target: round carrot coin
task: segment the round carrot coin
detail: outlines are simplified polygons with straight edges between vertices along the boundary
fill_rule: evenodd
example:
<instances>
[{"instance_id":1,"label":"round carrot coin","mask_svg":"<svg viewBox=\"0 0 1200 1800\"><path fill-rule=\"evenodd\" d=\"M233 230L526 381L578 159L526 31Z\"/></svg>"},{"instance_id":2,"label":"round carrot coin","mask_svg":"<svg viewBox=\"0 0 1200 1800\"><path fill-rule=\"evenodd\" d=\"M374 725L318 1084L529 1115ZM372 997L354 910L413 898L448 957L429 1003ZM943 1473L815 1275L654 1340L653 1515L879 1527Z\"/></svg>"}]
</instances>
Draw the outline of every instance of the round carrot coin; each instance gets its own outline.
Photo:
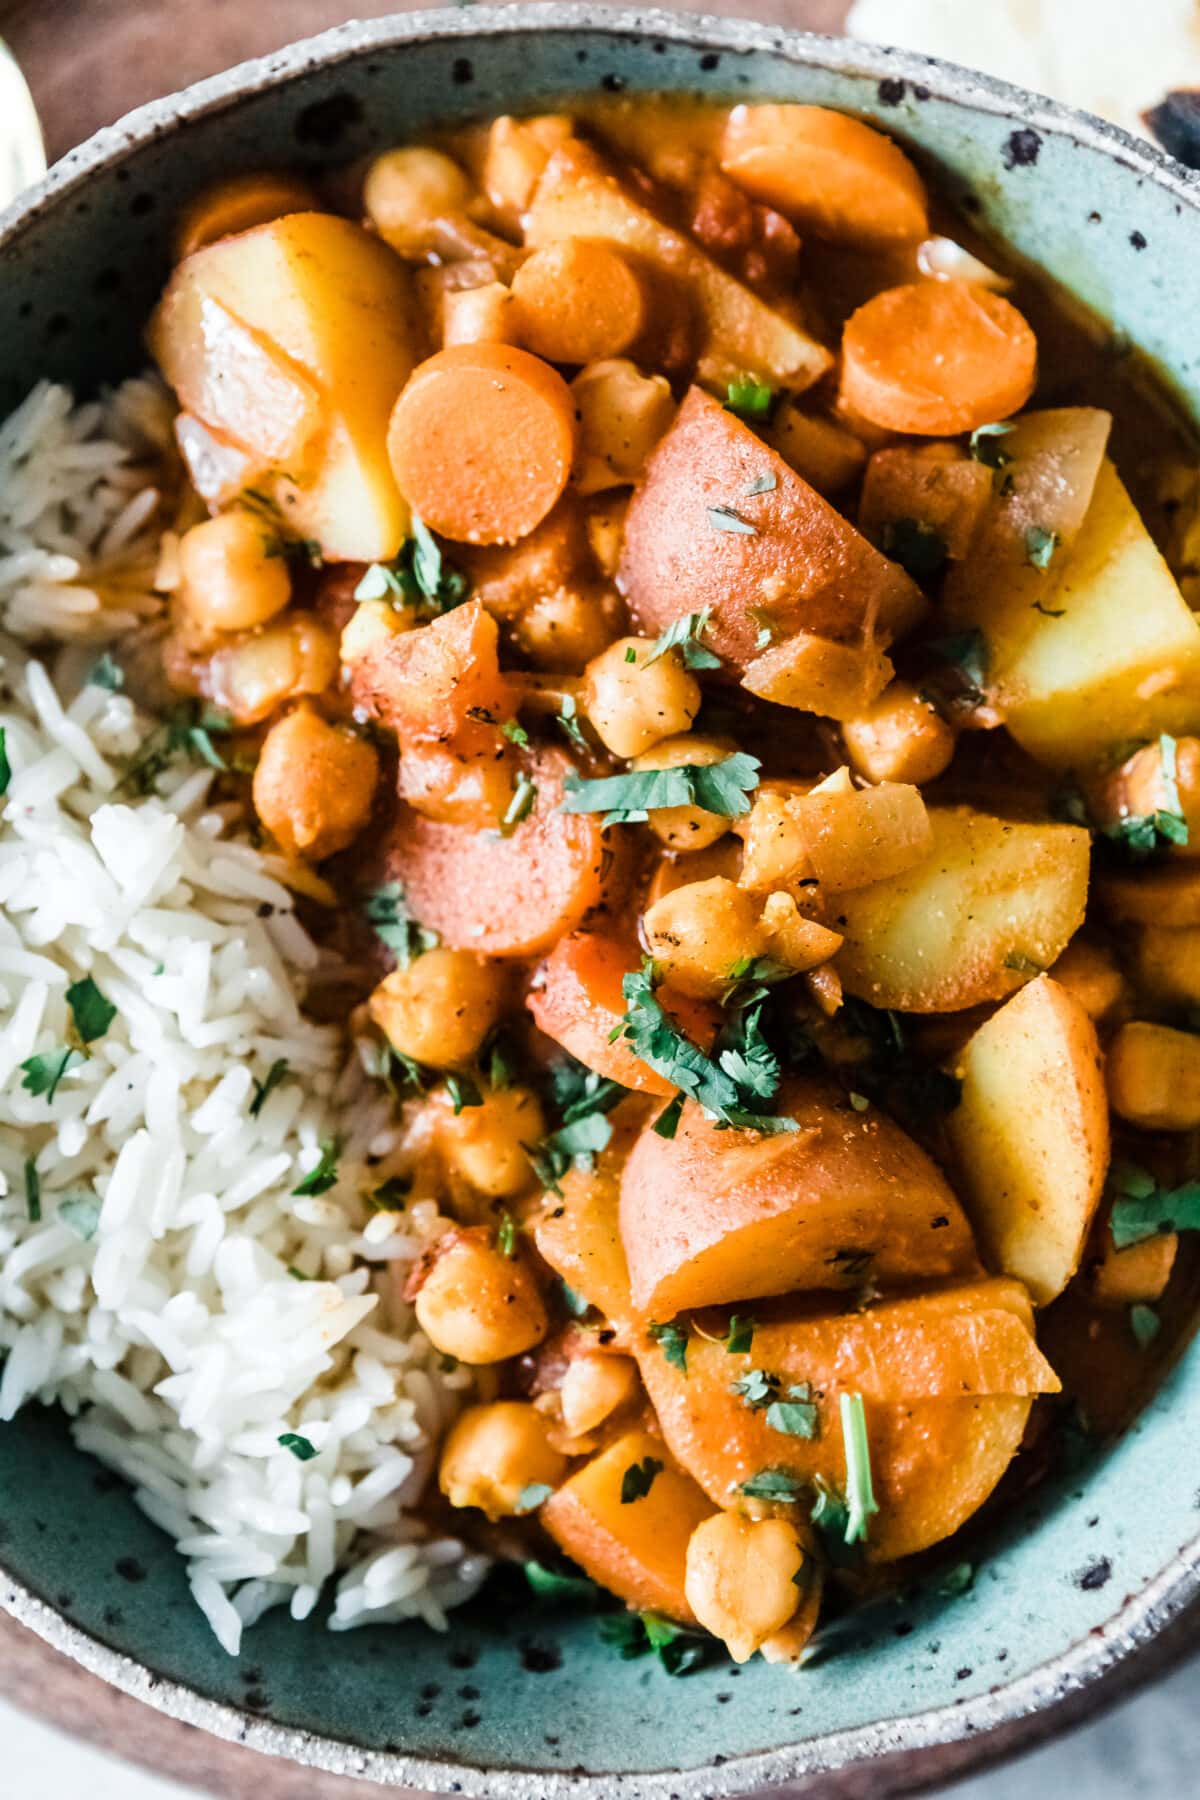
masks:
<instances>
[{"instance_id":1,"label":"round carrot coin","mask_svg":"<svg viewBox=\"0 0 1200 1800\"><path fill-rule=\"evenodd\" d=\"M847 323L843 335L841 393L844 403L875 425L900 433L936 436L959 434L1010 416L1028 402L1036 380L1037 346L1033 331L1009 300L976 285L960 281L926 281L883 291L857 310Z\"/></svg>"},{"instance_id":2,"label":"round carrot coin","mask_svg":"<svg viewBox=\"0 0 1200 1800\"><path fill-rule=\"evenodd\" d=\"M575 444L574 406L566 382L547 363L519 348L495 343L456 344L437 353L416 368L396 403L389 426L388 449L395 478L405 498L426 524L448 539L478 544L513 544L535 529L561 495L569 476Z\"/></svg>"},{"instance_id":3,"label":"round carrot coin","mask_svg":"<svg viewBox=\"0 0 1200 1800\"><path fill-rule=\"evenodd\" d=\"M722 140L721 167L750 195L783 214L805 232L832 241L863 245L879 245L921 238L927 230L927 204L923 184L913 164L892 140L858 120L823 107L788 104L740 105L732 109Z\"/></svg>"}]
</instances>

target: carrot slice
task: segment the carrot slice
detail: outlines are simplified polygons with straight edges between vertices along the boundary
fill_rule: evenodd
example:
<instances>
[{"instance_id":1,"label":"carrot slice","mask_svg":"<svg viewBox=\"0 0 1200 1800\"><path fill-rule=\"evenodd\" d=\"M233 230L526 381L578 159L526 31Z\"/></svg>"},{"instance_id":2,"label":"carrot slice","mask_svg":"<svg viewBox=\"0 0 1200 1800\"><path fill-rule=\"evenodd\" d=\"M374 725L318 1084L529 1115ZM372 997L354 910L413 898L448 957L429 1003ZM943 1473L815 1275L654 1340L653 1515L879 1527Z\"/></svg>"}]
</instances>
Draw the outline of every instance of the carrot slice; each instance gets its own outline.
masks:
<instances>
[{"instance_id":1,"label":"carrot slice","mask_svg":"<svg viewBox=\"0 0 1200 1800\"><path fill-rule=\"evenodd\" d=\"M508 837L432 820L403 807L386 852L384 881L400 881L415 917L438 932L446 945L494 956L524 956L545 953L558 938L576 928L591 909L602 904L618 873L596 815L560 813L564 776L574 767L569 756L550 749L530 758L528 773L536 789L532 810Z\"/></svg>"},{"instance_id":2,"label":"carrot slice","mask_svg":"<svg viewBox=\"0 0 1200 1800\"><path fill-rule=\"evenodd\" d=\"M853 314L843 332L841 398L850 408L886 430L927 436L954 435L1014 414L1029 400L1036 378L1037 346L1034 333L1020 313L1004 298L972 283L930 281L882 291Z\"/></svg>"},{"instance_id":3,"label":"carrot slice","mask_svg":"<svg viewBox=\"0 0 1200 1800\"><path fill-rule=\"evenodd\" d=\"M226 236L244 231L292 213L319 210L319 203L312 187L305 180L290 174L256 172L236 176L204 189L182 211L175 227L174 250L177 261Z\"/></svg>"},{"instance_id":4,"label":"carrot slice","mask_svg":"<svg viewBox=\"0 0 1200 1800\"><path fill-rule=\"evenodd\" d=\"M779 211L802 230L832 241L875 245L920 238L928 230L924 187L912 163L890 139L856 119L822 107L785 104L736 106L729 115L721 150L721 167L749 194Z\"/></svg>"},{"instance_id":5,"label":"carrot slice","mask_svg":"<svg viewBox=\"0 0 1200 1800\"><path fill-rule=\"evenodd\" d=\"M648 1067L624 1041L611 1041L612 1033L621 1026L625 1009L621 979L638 965L636 952L608 935L581 931L559 942L540 970L540 984L530 992L526 1003L539 1029L593 1071L636 1091L667 1097L675 1092L673 1085ZM716 1033L716 1015L712 1007L662 989L657 997L685 1034L704 1047Z\"/></svg>"},{"instance_id":6,"label":"carrot slice","mask_svg":"<svg viewBox=\"0 0 1200 1800\"><path fill-rule=\"evenodd\" d=\"M554 369L526 351L496 342L449 346L423 362L413 373L397 401L389 426L388 449L397 484L412 507L429 526L449 539L479 544L514 543L532 531L553 507L567 483L575 446L574 404L567 385Z\"/></svg>"},{"instance_id":7,"label":"carrot slice","mask_svg":"<svg viewBox=\"0 0 1200 1800\"><path fill-rule=\"evenodd\" d=\"M414 630L378 639L352 667L350 690L354 704L396 732L403 741L450 738L471 723L499 724L513 712L514 688L498 667L498 625L476 599ZM496 751L495 733L481 735L479 741Z\"/></svg>"},{"instance_id":8,"label":"carrot slice","mask_svg":"<svg viewBox=\"0 0 1200 1800\"><path fill-rule=\"evenodd\" d=\"M515 274L511 290L518 307L519 335L534 353L549 360L573 365L621 355L639 335L645 323L646 299L642 285L626 257L605 242L569 238L535 251Z\"/></svg>"}]
</instances>

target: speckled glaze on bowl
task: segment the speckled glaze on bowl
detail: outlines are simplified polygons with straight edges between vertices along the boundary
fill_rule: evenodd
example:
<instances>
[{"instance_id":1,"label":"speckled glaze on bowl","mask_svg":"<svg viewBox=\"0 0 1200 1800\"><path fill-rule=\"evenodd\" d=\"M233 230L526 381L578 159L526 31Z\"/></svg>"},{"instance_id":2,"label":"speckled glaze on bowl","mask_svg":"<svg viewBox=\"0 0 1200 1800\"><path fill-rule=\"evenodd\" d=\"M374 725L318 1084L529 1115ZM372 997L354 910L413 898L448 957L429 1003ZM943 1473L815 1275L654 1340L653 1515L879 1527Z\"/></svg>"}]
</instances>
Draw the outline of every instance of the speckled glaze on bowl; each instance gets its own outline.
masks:
<instances>
[{"instance_id":1,"label":"speckled glaze on bowl","mask_svg":"<svg viewBox=\"0 0 1200 1800\"><path fill-rule=\"evenodd\" d=\"M240 1662L223 1655L191 1603L178 1555L136 1509L126 1489L73 1450L60 1418L34 1408L0 1432L0 1605L87 1667L179 1719L308 1765L396 1785L515 1800L715 1797L787 1785L792 1793L881 1796L1028 1739L1136 1666L1200 1592L1200 1360L1185 1355L1128 1436L1064 1486L1042 1488L974 1548L979 1570L971 1592L946 1600L935 1577L803 1673L723 1666L674 1682L652 1662L623 1662L598 1642L593 1622L526 1612L499 1622L460 1617L444 1640L413 1626L332 1636L273 1614L250 1633ZM830 103L878 121L909 147L956 205L1064 284L1149 355L1192 417L1200 422L1200 336L1188 298L1200 252L1200 180L1115 128L929 59L751 25L688 16L557 7L427 13L342 28L143 109L72 154L0 226L0 404L7 410L42 372L87 386L138 368L143 318L165 275L168 225L178 204L214 175L264 163L336 164L448 117L540 106L579 89L682 90Z\"/></svg>"}]
</instances>

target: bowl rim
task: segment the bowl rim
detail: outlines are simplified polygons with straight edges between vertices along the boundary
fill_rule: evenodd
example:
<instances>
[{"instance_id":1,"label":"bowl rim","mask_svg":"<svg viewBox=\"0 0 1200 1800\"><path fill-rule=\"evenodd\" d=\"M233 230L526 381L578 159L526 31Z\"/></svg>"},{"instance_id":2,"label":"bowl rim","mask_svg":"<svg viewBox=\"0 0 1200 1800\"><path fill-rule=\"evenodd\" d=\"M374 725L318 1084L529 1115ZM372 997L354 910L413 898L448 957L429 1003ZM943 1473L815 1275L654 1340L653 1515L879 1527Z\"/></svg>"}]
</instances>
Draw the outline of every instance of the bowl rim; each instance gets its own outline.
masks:
<instances>
[{"instance_id":1,"label":"bowl rim","mask_svg":"<svg viewBox=\"0 0 1200 1800\"><path fill-rule=\"evenodd\" d=\"M1160 1572L1125 1600L1111 1618L1054 1658L981 1696L730 1758L719 1767L592 1775L483 1765L390 1751L368 1751L339 1738L271 1722L167 1679L73 1624L0 1565L0 1607L57 1651L114 1687L172 1718L228 1741L323 1772L395 1787L504 1800L718 1800L788 1783L810 1784L859 1768L869 1775L875 1800L1027 1747L1137 1683L1146 1655L1200 1598L1200 1532ZM117 167L145 145L313 72L414 42L487 38L545 30L588 31L616 38L656 38L702 50L770 53L788 62L921 86L935 98L998 116L1098 151L1200 215L1200 174L1110 122L960 65L921 53L763 23L704 14L525 0L511 5L433 9L344 23L140 106L68 153L40 181L0 213L0 252L11 254L27 229L102 171ZM945 1751L940 1766L913 1767L916 1756Z\"/></svg>"}]
</instances>

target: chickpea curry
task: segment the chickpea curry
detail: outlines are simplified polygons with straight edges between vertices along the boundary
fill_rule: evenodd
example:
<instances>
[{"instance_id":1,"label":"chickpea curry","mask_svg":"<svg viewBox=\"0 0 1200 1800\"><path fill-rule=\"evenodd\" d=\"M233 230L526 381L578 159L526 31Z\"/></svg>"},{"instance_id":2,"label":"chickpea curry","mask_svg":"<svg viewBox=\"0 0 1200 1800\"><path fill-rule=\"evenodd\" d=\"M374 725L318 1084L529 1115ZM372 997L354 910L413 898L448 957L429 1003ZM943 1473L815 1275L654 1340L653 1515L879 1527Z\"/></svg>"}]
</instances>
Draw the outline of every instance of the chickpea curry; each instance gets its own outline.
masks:
<instances>
[{"instance_id":1,"label":"chickpea curry","mask_svg":"<svg viewBox=\"0 0 1200 1800\"><path fill-rule=\"evenodd\" d=\"M177 264L149 329L153 355L176 396L186 499L159 576L171 603L163 666L202 741L217 728L340 969L339 1013L405 1123L404 1150L380 1166L376 1210L434 1195L454 1220L399 1293L436 1349L478 1371L476 1396L442 1443L439 1501L545 1571L559 1554L661 1634L703 1628L738 1658L799 1659L830 1580L862 1583L959 1531L1011 1469L1037 1471L1068 1393L1110 1420L1144 1384L1149 1343L1179 1340L1188 1265L1178 1234L1200 1227L1195 1141L1200 1111L1200 627L1193 612L1196 478L1169 427L1056 304L931 225L931 197L910 157L866 122L812 106L629 101L491 122L387 153L319 189L297 175L248 175L201 194L178 225Z\"/></svg>"}]
</instances>

